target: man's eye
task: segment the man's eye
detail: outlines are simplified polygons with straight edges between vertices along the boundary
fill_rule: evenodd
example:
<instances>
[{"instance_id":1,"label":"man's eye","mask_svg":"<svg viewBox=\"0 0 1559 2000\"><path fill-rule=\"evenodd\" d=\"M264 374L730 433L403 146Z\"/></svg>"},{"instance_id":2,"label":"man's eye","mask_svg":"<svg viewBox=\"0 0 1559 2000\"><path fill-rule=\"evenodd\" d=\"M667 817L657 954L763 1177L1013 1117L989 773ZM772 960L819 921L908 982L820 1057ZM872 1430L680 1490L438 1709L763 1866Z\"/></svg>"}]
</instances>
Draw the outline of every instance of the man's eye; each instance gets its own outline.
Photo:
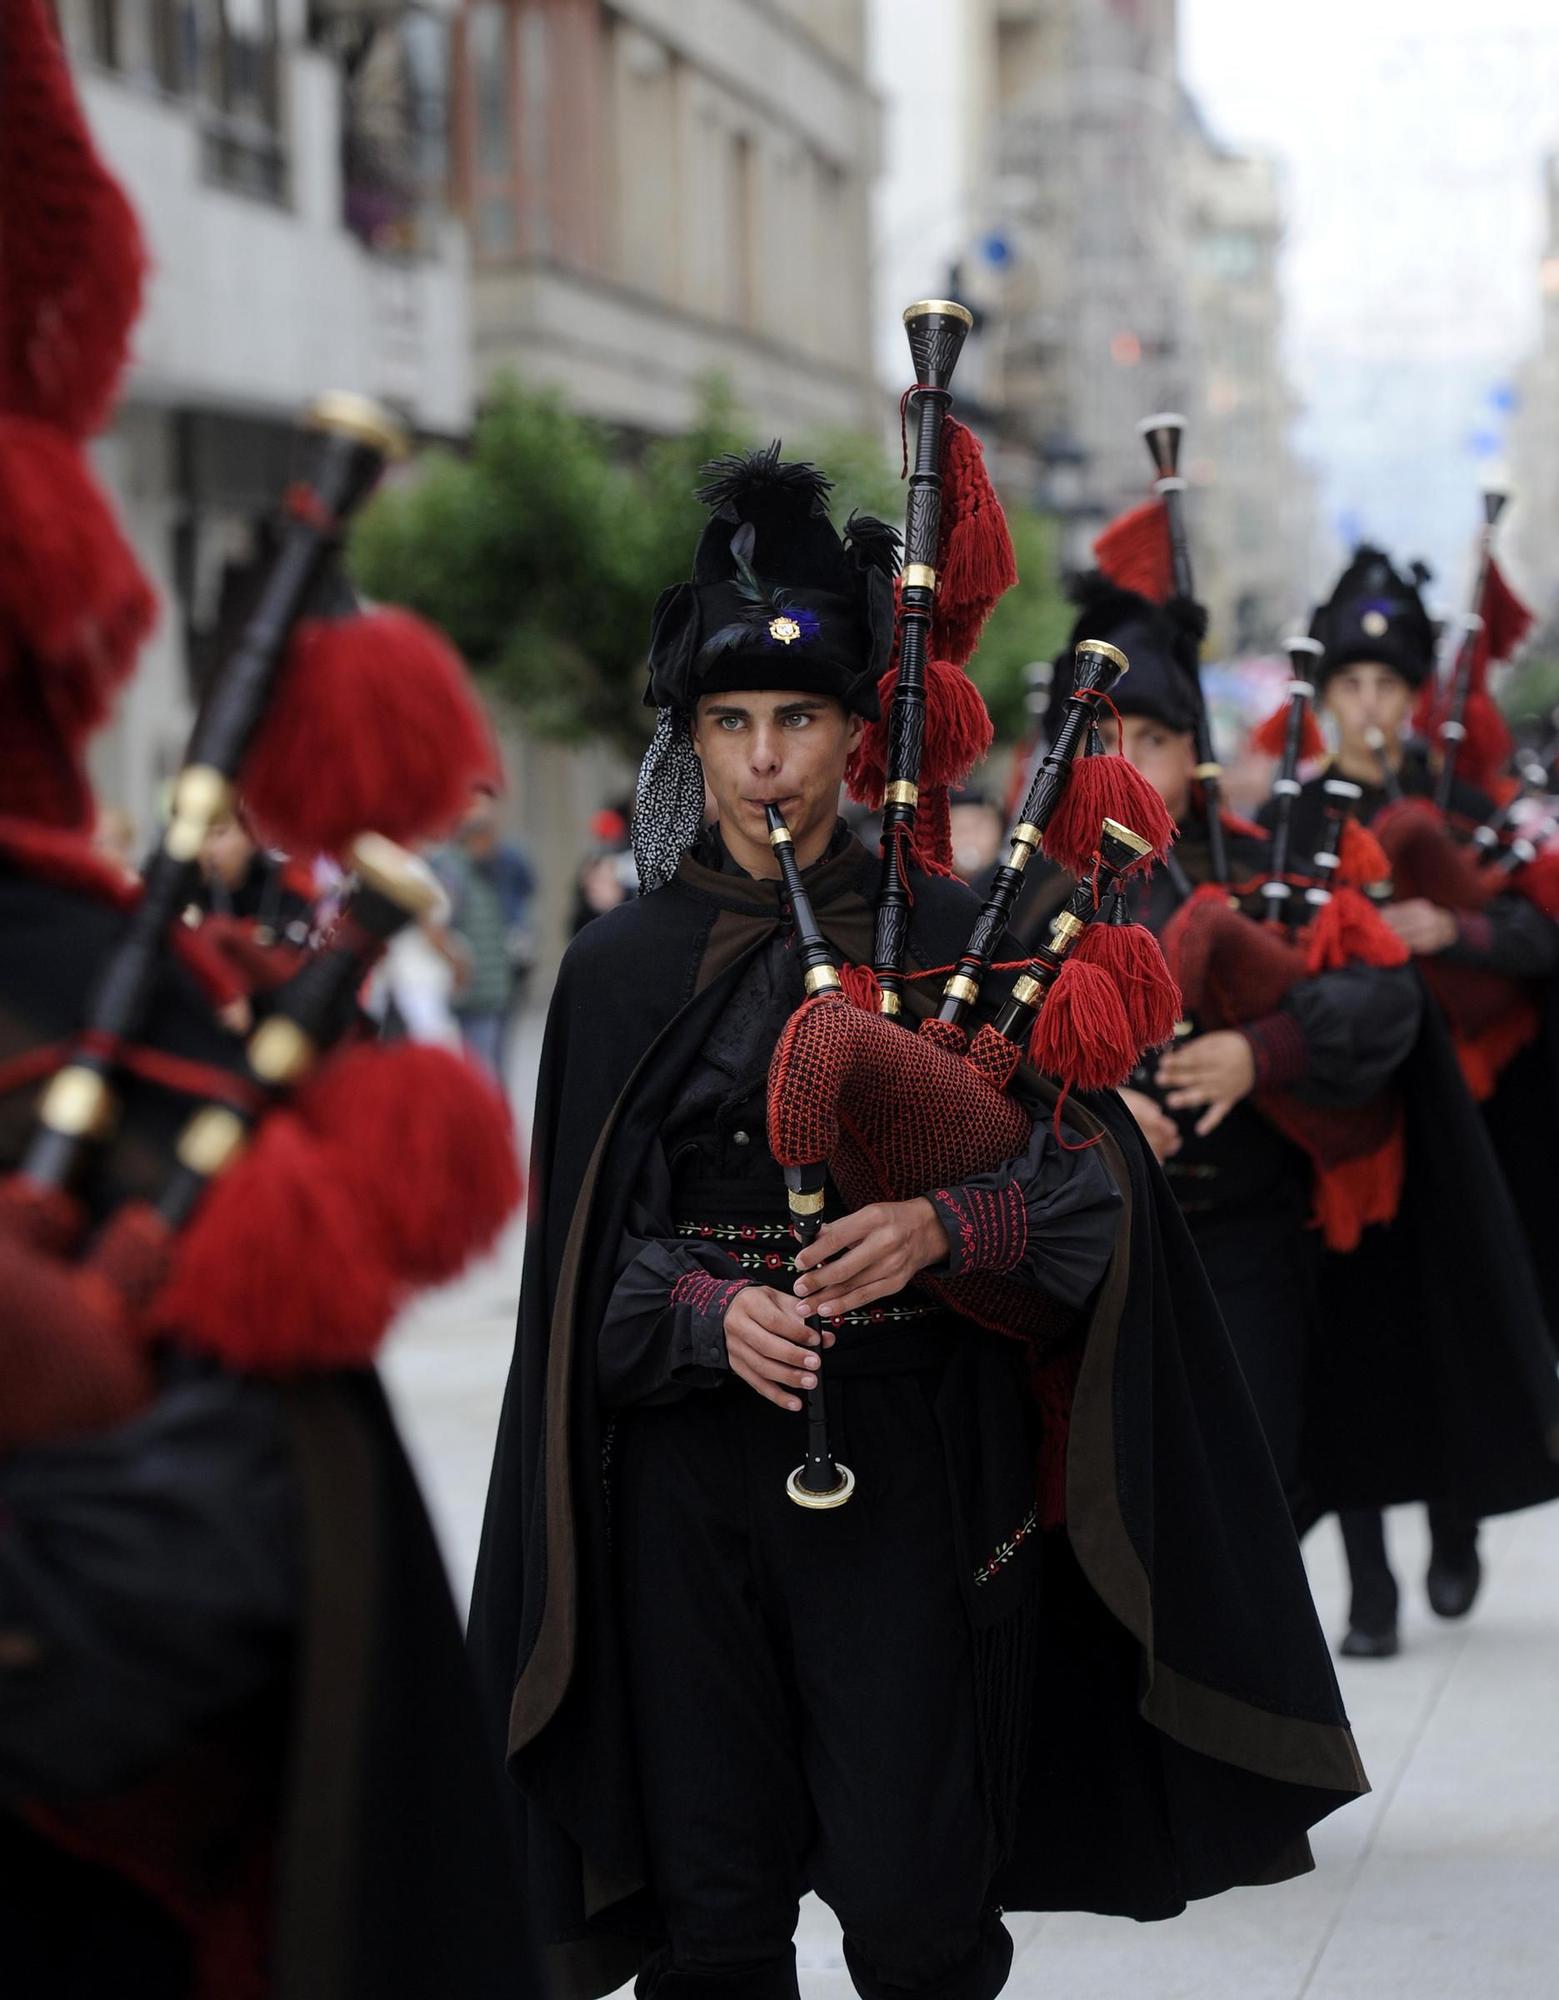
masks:
<instances>
[{"instance_id":1,"label":"man's eye","mask_svg":"<svg viewBox=\"0 0 1559 2000\"><path fill-rule=\"evenodd\" d=\"M741 727L742 718L731 715L726 715L718 718L719 728L727 733L733 733Z\"/></svg>"},{"instance_id":2,"label":"man's eye","mask_svg":"<svg viewBox=\"0 0 1559 2000\"><path fill-rule=\"evenodd\" d=\"M785 727L794 728L805 726L812 719L810 715L804 712L798 712L787 715L784 719Z\"/></svg>"}]
</instances>

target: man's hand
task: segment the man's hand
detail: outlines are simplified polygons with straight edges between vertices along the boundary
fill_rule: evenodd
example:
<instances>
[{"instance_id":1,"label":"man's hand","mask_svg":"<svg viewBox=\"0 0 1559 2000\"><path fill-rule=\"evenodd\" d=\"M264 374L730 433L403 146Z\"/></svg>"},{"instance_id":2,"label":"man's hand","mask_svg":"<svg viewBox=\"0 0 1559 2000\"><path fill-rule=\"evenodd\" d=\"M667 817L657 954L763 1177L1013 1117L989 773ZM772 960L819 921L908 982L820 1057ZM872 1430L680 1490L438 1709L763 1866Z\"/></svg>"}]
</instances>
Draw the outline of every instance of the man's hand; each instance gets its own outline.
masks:
<instances>
[{"instance_id":1,"label":"man's hand","mask_svg":"<svg viewBox=\"0 0 1559 2000\"><path fill-rule=\"evenodd\" d=\"M733 1371L762 1396L784 1410L799 1411L803 1405L793 1392L807 1389L817 1377L819 1334L804 1325L806 1310L793 1296L764 1286L749 1285L735 1295L725 1313L724 1328L728 1360ZM820 1344L832 1346L835 1336L824 1332Z\"/></svg>"},{"instance_id":2,"label":"man's hand","mask_svg":"<svg viewBox=\"0 0 1559 2000\"><path fill-rule=\"evenodd\" d=\"M1158 1064L1157 1081L1167 1089L1166 1103L1169 1110L1208 1107L1194 1128L1198 1137L1210 1134L1251 1090L1255 1081L1255 1060L1249 1044L1240 1033L1230 1030L1198 1036L1167 1053Z\"/></svg>"},{"instance_id":3,"label":"man's hand","mask_svg":"<svg viewBox=\"0 0 1559 2000\"><path fill-rule=\"evenodd\" d=\"M1160 1163L1179 1151L1183 1142L1179 1128L1155 1099L1135 1090L1122 1088L1117 1093L1141 1130L1150 1148Z\"/></svg>"},{"instance_id":4,"label":"man's hand","mask_svg":"<svg viewBox=\"0 0 1559 2000\"><path fill-rule=\"evenodd\" d=\"M1411 898L1386 905L1382 912L1386 922L1404 944L1416 955L1426 956L1438 954L1456 943L1460 931L1454 914L1424 898Z\"/></svg>"},{"instance_id":5,"label":"man's hand","mask_svg":"<svg viewBox=\"0 0 1559 2000\"><path fill-rule=\"evenodd\" d=\"M873 1204L823 1226L815 1243L800 1252L796 1261L801 1274L795 1287L808 1312L829 1320L900 1291L918 1272L947 1258L950 1243L932 1201L919 1197L909 1201Z\"/></svg>"}]
</instances>

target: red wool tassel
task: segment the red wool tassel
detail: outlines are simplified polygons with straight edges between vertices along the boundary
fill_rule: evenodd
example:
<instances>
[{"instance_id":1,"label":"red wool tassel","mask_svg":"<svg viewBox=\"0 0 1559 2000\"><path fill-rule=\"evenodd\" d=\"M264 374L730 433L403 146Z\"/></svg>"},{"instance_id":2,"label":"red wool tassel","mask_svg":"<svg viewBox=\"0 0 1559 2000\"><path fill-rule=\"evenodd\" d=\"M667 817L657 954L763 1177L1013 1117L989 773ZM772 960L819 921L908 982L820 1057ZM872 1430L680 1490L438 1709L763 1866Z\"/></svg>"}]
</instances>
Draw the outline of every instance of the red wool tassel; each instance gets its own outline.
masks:
<instances>
[{"instance_id":1,"label":"red wool tassel","mask_svg":"<svg viewBox=\"0 0 1559 2000\"><path fill-rule=\"evenodd\" d=\"M1405 965L1411 955L1405 944L1357 889L1336 887L1309 927L1305 937L1305 961L1308 974L1339 969L1351 963L1383 968Z\"/></svg>"},{"instance_id":2,"label":"red wool tassel","mask_svg":"<svg viewBox=\"0 0 1559 2000\"><path fill-rule=\"evenodd\" d=\"M1005 515L988 473L980 440L968 427L949 417L944 423L942 508L937 593L933 627L933 650L942 657L963 666L970 658L995 603L1018 581L1015 556Z\"/></svg>"},{"instance_id":3,"label":"red wool tassel","mask_svg":"<svg viewBox=\"0 0 1559 2000\"><path fill-rule=\"evenodd\" d=\"M1328 1165L1317 1165L1313 1194L1313 1217L1329 1250L1345 1253L1356 1249L1365 1226L1390 1222L1396 1214L1402 1191L1405 1160L1401 1123L1377 1152Z\"/></svg>"},{"instance_id":4,"label":"red wool tassel","mask_svg":"<svg viewBox=\"0 0 1559 2000\"><path fill-rule=\"evenodd\" d=\"M1491 789L1508 762L1513 750L1511 734L1493 698L1485 691L1475 687L1470 691L1463 717L1465 735L1457 747L1455 766L1457 775L1468 783L1486 791Z\"/></svg>"},{"instance_id":5,"label":"red wool tassel","mask_svg":"<svg viewBox=\"0 0 1559 2000\"><path fill-rule=\"evenodd\" d=\"M334 1171L375 1227L381 1258L407 1287L440 1283L454 1276L474 1256L490 1248L521 1198L522 1184L508 1108L484 1075L462 1057L438 1048L404 1043L391 1047L364 1045L333 1059L298 1094L295 1111L316 1140L340 1155Z\"/></svg>"},{"instance_id":6,"label":"red wool tassel","mask_svg":"<svg viewBox=\"0 0 1559 2000\"><path fill-rule=\"evenodd\" d=\"M146 260L134 212L95 149L76 97L60 40L44 0L5 0L4 62L0 64L0 209L6 221L0 240L0 409L36 416L77 439L95 431L106 421L139 307Z\"/></svg>"},{"instance_id":7,"label":"red wool tassel","mask_svg":"<svg viewBox=\"0 0 1559 2000\"><path fill-rule=\"evenodd\" d=\"M956 871L953 865L949 792L945 785L921 786L910 852L924 873L944 878L956 879Z\"/></svg>"},{"instance_id":8,"label":"red wool tassel","mask_svg":"<svg viewBox=\"0 0 1559 2000\"><path fill-rule=\"evenodd\" d=\"M1072 961L1096 966L1114 982L1123 1003L1137 1053L1161 1047L1171 1040L1182 1011L1181 996L1154 935L1141 924L1097 921L1089 925L1073 949Z\"/></svg>"},{"instance_id":9,"label":"red wool tassel","mask_svg":"<svg viewBox=\"0 0 1559 2000\"><path fill-rule=\"evenodd\" d=\"M388 1260L376 1213L362 1198L361 1173L352 1150L320 1143L293 1112L283 1109L266 1118L249 1150L215 1181L177 1246L172 1269L149 1314L151 1329L238 1370L285 1377L327 1368L361 1366L372 1360L405 1292L399 1274ZM394 1152L373 1155L377 1172L394 1166ZM398 1137L409 1136L421 1117L405 1116Z\"/></svg>"},{"instance_id":10,"label":"red wool tassel","mask_svg":"<svg viewBox=\"0 0 1559 2000\"><path fill-rule=\"evenodd\" d=\"M1177 830L1159 795L1126 758L1113 753L1077 758L1044 835L1043 848L1048 859L1076 875L1086 872L1097 850L1104 818L1113 818L1151 843L1151 853L1129 873L1148 868L1166 852Z\"/></svg>"},{"instance_id":11,"label":"red wool tassel","mask_svg":"<svg viewBox=\"0 0 1559 2000\"><path fill-rule=\"evenodd\" d=\"M1378 839L1358 821L1350 819L1344 823L1340 841L1337 881L1343 887L1363 888L1386 880L1391 876L1391 864Z\"/></svg>"},{"instance_id":12,"label":"red wool tassel","mask_svg":"<svg viewBox=\"0 0 1559 2000\"><path fill-rule=\"evenodd\" d=\"M402 843L415 843L447 831L465 810L473 783L498 778L499 766L490 728L461 659L438 631L409 612L394 609L302 624L291 644L275 698L241 772L241 792L254 819L272 841L296 854L343 854L355 836L372 829Z\"/></svg>"},{"instance_id":13,"label":"red wool tassel","mask_svg":"<svg viewBox=\"0 0 1559 2000\"><path fill-rule=\"evenodd\" d=\"M1262 755L1277 759L1283 756L1286 745L1290 702L1286 701L1253 730L1249 746ZM1307 703L1301 737L1300 762L1310 762L1326 755L1326 743L1313 712Z\"/></svg>"},{"instance_id":14,"label":"red wool tassel","mask_svg":"<svg viewBox=\"0 0 1559 2000\"><path fill-rule=\"evenodd\" d=\"M1173 567L1167 513L1162 501L1156 497L1120 515L1103 530L1092 547L1098 570L1119 587L1163 605L1173 593Z\"/></svg>"},{"instance_id":15,"label":"red wool tassel","mask_svg":"<svg viewBox=\"0 0 1559 2000\"><path fill-rule=\"evenodd\" d=\"M943 657L929 660L926 671L926 721L920 782L925 786L959 785L991 748L995 728L981 693L962 667Z\"/></svg>"},{"instance_id":16,"label":"red wool tassel","mask_svg":"<svg viewBox=\"0 0 1559 2000\"><path fill-rule=\"evenodd\" d=\"M146 1359L130 1336L111 1296L78 1271L18 1236L0 1235L0 1295L6 1302L0 1321L0 1372L6 1387L0 1406L0 1452L103 1432L127 1420L151 1400L155 1385Z\"/></svg>"},{"instance_id":17,"label":"red wool tassel","mask_svg":"<svg viewBox=\"0 0 1559 2000\"><path fill-rule=\"evenodd\" d=\"M1069 959L1043 1001L1031 1033L1028 1058L1035 1067L1068 1087L1086 1091L1118 1087L1130 1074L1139 1050L1120 994L1110 977L1096 966Z\"/></svg>"},{"instance_id":18,"label":"red wool tassel","mask_svg":"<svg viewBox=\"0 0 1559 2000\"><path fill-rule=\"evenodd\" d=\"M1481 607L1484 627L1480 637L1480 647L1482 675L1475 677L1475 686L1483 687L1488 662L1510 660L1534 623L1534 613L1513 591L1496 561L1491 558L1487 567Z\"/></svg>"},{"instance_id":19,"label":"red wool tassel","mask_svg":"<svg viewBox=\"0 0 1559 2000\"><path fill-rule=\"evenodd\" d=\"M881 986L876 973L870 966L846 963L840 969L843 990L847 1000L864 1011L874 1014L880 1012Z\"/></svg>"}]
</instances>

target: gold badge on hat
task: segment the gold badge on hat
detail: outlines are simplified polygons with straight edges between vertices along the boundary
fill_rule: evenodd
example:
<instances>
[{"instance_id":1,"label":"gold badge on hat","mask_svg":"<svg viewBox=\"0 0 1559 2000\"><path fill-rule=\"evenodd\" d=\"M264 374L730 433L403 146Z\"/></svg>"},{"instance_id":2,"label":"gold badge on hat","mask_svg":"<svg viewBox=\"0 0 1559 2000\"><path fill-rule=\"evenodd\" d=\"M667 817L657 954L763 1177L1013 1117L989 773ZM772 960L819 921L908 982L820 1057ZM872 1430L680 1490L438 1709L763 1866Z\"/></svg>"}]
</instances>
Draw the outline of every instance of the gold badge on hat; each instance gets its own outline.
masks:
<instances>
[{"instance_id":1,"label":"gold badge on hat","mask_svg":"<svg viewBox=\"0 0 1559 2000\"><path fill-rule=\"evenodd\" d=\"M1361 621L1362 629L1365 635L1373 639L1377 639L1385 635L1388 629L1388 618L1378 609L1372 609L1365 612Z\"/></svg>"},{"instance_id":2,"label":"gold badge on hat","mask_svg":"<svg viewBox=\"0 0 1559 2000\"><path fill-rule=\"evenodd\" d=\"M802 628L795 619L782 613L771 620L768 627L769 637L776 642L788 646L801 636Z\"/></svg>"}]
</instances>

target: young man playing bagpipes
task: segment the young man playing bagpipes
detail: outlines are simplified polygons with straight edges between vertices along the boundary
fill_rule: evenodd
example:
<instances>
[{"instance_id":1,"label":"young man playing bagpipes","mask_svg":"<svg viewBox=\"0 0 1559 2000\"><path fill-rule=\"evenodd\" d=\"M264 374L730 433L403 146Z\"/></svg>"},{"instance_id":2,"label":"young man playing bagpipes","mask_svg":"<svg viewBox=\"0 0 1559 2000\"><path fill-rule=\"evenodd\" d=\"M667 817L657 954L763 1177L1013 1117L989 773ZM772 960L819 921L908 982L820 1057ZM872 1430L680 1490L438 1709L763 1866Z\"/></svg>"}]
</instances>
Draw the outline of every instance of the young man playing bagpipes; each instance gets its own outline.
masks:
<instances>
[{"instance_id":1,"label":"young man playing bagpipes","mask_svg":"<svg viewBox=\"0 0 1559 2000\"><path fill-rule=\"evenodd\" d=\"M797 1903L814 1888L840 1916L851 1978L862 1995L994 1996L1013 1949L999 1910L1077 1907L1159 1918L1239 1882L1278 1880L1309 1865L1305 1829L1363 1787L1275 1480L1199 1268L1133 1124L1108 1094L1073 1100L1026 1073L1034 1115L1027 1147L990 1169L842 1211L837 1187L817 1183L823 1229L794 1262L788 1201L807 1202L774 1156L775 1116L808 1078L782 1063L808 992L913 1045L915 1037L876 1012L873 896L884 871L837 820L846 771L893 810L915 786L883 770L897 538L874 521L829 522L826 479L774 448L713 466L692 580L664 592L653 619L649 697L659 714L634 817L643 896L589 925L564 958L542 1053L526 1275L469 1628L498 1760L513 1780L517 1893L536 1904L557 1995L601 1995L636 1973L642 1995L794 2000ZM938 853L947 790L982 746L980 704L962 671L1003 564L950 557L943 537L915 845L890 838L889 878L908 920L901 1011L921 1019L968 944L977 905ZM1006 540L971 439L951 422L945 520ZM959 1286L1004 1283L1047 1327L1046 1341L1008 1339L947 1305ZM821 1408L852 1483L815 1489L797 1468ZM891 1101L910 1134L939 1115L907 1090Z\"/></svg>"},{"instance_id":2,"label":"young man playing bagpipes","mask_svg":"<svg viewBox=\"0 0 1559 2000\"><path fill-rule=\"evenodd\" d=\"M43 0L10 0L0 33L0 788L0 1951L5 1992L22 2000L85 2000L111 1991L144 2000L422 2000L441 1992L510 2000L529 1978L517 1906L494 1856L502 1830L446 1583L428 1522L370 1362L396 1305L489 1240L519 1193L506 1115L458 1058L351 1047L355 995L375 941L421 904L426 883L383 833L432 834L458 811L467 774L490 755L478 708L447 648L410 620L299 623L348 503L370 485L386 420L348 398L317 445L323 471L298 487L258 618L214 678L173 812L142 886L94 854L84 747L133 667L155 600L91 473L84 442L108 416L139 294L143 260L135 220L92 149ZM357 834L349 910L292 980L263 995L235 986L230 961L182 920L203 840L235 793L268 798L266 820L330 851ZM265 1018L246 1047L218 1021L239 1003Z\"/></svg>"},{"instance_id":3,"label":"young man playing bagpipes","mask_svg":"<svg viewBox=\"0 0 1559 2000\"><path fill-rule=\"evenodd\" d=\"M1493 643L1501 656L1522 635L1524 617L1485 550L1455 716L1438 715L1447 743L1437 764L1422 741L1405 740L1411 717L1436 728L1435 631L1420 596L1421 573L1401 574L1379 550L1361 546L1315 617L1318 696L1337 730L1338 749L1324 772L1305 783L1292 804L1299 851L1321 837L1327 781L1341 779L1357 788L1356 816L1377 831L1395 877L1395 895L1380 914L1413 956L1437 1018L1443 1016L1464 1082L1481 1105L1494 1156L1477 1131L1463 1200L1445 1194L1440 1228L1411 1243L1394 1230L1342 1288L1395 1318L1420 1284L1431 1303L1467 1269L1514 1275L1518 1299L1506 1313L1468 1303L1477 1323L1497 1323L1493 1355L1509 1355L1530 1384L1526 1391L1443 1413L1454 1433L1529 1470L1492 1481L1495 1506L1478 1497L1489 1481L1422 1442L1417 1479L1389 1482L1398 1499L1420 1484L1427 1499L1432 1548L1426 1584L1430 1607L1442 1618L1466 1616L1479 1588L1478 1516L1550 1496L1556 1488L1536 1461L1547 1449L1533 1428L1551 1403L1551 1374L1534 1323L1533 1273L1550 1334L1559 1320L1559 1262L1554 1258L1546 1160L1559 1103L1559 938L1543 867L1509 866L1521 853L1479 836L1500 818L1491 794L1460 774L1464 764L1496 782L1503 728L1482 684ZM1341 1514L1353 1585L1351 1651L1375 1657L1396 1652L1398 1589L1388 1561L1380 1511L1366 1507ZM1432 1090L1449 1117L1466 1127L1466 1099L1436 1029L1442 1057ZM1443 1119L1433 1142L1449 1182L1468 1155L1450 1140ZM1408 1403L1398 1421L1403 1434L1439 1428ZM1480 1362L1470 1378L1487 1386L1489 1368Z\"/></svg>"}]
</instances>

